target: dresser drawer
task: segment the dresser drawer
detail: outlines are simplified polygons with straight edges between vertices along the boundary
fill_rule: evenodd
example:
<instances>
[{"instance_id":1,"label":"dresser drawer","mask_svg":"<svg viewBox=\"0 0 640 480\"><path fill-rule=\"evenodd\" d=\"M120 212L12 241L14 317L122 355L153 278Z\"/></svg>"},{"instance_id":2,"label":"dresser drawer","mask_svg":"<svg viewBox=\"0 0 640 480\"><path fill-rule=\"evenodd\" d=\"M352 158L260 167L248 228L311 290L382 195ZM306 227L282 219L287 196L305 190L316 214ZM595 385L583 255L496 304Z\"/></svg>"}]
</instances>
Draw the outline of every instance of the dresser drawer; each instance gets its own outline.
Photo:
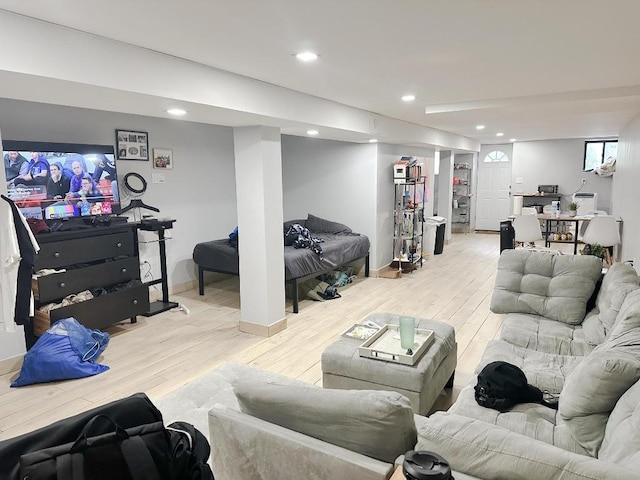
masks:
<instances>
[{"instance_id":1,"label":"dresser drawer","mask_svg":"<svg viewBox=\"0 0 640 480\"><path fill-rule=\"evenodd\" d=\"M79 292L84 290L102 287L106 289L111 286L131 280L139 277L138 257L129 257L124 259L112 261L83 268L69 270L63 273L47 275L34 280L34 295L39 303L47 303L61 299L70 294Z\"/></svg>"},{"instance_id":2,"label":"dresser drawer","mask_svg":"<svg viewBox=\"0 0 640 480\"><path fill-rule=\"evenodd\" d=\"M65 240L53 242L42 243L40 252L36 257L36 270L44 268L54 268L121 256L129 256L134 254L134 237L131 231Z\"/></svg>"},{"instance_id":3,"label":"dresser drawer","mask_svg":"<svg viewBox=\"0 0 640 480\"><path fill-rule=\"evenodd\" d=\"M136 287L130 288L64 307L51 310L48 316L38 311L34 320L34 332L40 336L50 325L59 319L73 317L86 327L93 329L103 329L115 323L149 311L149 303L148 286L141 285Z\"/></svg>"}]
</instances>

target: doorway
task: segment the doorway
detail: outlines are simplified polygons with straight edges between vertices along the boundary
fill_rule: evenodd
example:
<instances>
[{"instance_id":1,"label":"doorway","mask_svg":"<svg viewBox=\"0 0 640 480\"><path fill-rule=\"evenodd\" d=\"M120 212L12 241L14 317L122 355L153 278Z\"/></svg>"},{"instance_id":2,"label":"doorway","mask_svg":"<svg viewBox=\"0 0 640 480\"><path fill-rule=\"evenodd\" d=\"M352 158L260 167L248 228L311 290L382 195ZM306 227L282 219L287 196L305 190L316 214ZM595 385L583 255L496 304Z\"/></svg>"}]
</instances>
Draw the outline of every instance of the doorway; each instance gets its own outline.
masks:
<instances>
[{"instance_id":1,"label":"doorway","mask_svg":"<svg viewBox=\"0 0 640 480\"><path fill-rule=\"evenodd\" d=\"M500 221L506 220L510 212L510 198L512 155L512 144L506 145L482 145L478 161L478 173L476 223L476 230L499 231Z\"/></svg>"}]
</instances>

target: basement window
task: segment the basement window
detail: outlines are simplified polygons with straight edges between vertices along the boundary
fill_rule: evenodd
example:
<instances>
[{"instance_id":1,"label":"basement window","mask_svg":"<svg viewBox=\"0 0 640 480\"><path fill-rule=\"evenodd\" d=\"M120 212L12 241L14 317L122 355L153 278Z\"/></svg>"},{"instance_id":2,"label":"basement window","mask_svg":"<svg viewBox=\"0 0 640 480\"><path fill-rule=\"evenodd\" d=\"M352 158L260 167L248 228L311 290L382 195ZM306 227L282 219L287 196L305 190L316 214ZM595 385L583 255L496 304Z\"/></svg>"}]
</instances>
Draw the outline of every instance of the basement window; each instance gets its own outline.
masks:
<instances>
[{"instance_id":1,"label":"basement window","mask_svg":"<svg viewBox=\"0 0 640 480\"><path fill-rule=\"evenodd\" d=\"M583 164L583 171L592 171L601 166L608 158L617 158L617 154L618 140L612 140L610 141L585 141L585 150Z\"/></svg>"}]
</instances>

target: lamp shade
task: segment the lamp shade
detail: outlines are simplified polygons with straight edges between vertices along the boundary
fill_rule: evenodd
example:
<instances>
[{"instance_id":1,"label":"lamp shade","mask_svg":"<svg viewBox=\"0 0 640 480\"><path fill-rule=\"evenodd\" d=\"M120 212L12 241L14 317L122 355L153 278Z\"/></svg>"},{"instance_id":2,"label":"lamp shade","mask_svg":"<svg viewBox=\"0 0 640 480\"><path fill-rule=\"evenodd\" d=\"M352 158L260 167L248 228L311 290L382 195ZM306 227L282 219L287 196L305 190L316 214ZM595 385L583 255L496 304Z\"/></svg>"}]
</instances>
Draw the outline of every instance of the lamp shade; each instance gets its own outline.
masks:
<instances>
[{"instance_id":1,"label":"lamp shade","mask_svg":"<svg viewBox=\"0 0 640 480\"><path fill-rule=\"evenodd\" d=\"M620 243L619 231L616 219L612 216L598 215L592 218L589 222L586 230L582 238L582 241L587 244L598 244L605 247L608 247L616 245Z\"/></svg>"}]
</instances>

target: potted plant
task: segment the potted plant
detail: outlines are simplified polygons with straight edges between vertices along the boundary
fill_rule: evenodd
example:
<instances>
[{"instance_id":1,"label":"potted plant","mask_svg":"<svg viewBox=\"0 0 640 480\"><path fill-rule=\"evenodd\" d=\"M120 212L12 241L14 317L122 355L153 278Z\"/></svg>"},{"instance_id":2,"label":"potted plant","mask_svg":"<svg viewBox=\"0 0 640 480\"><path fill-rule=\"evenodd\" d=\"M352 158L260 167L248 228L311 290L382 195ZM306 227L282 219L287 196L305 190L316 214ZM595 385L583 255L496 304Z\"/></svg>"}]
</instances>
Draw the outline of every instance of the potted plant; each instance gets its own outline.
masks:
<instances>
[{"instance_id":1,"label":"potted plant","mask_svg":"<svg viewBox=\"0 0 640 480\"><path fill-rule=\"evenodd\" d=\"M584 255L592 255L600 258L604 260L606 255L606 247L595 243L593 244L586 244L581 253Z\"/></svg>"},{"instance_id":2,"label":"potted plant","mask_svg":"<svg viewBox=\"0 0 640 480\"><path fill-rule=\"evenodd\" d=\"M569 216L571 217L575 217L577 214L578 204L575 202L571 202L568 204Z\"/></svg>"}]
</instances>

